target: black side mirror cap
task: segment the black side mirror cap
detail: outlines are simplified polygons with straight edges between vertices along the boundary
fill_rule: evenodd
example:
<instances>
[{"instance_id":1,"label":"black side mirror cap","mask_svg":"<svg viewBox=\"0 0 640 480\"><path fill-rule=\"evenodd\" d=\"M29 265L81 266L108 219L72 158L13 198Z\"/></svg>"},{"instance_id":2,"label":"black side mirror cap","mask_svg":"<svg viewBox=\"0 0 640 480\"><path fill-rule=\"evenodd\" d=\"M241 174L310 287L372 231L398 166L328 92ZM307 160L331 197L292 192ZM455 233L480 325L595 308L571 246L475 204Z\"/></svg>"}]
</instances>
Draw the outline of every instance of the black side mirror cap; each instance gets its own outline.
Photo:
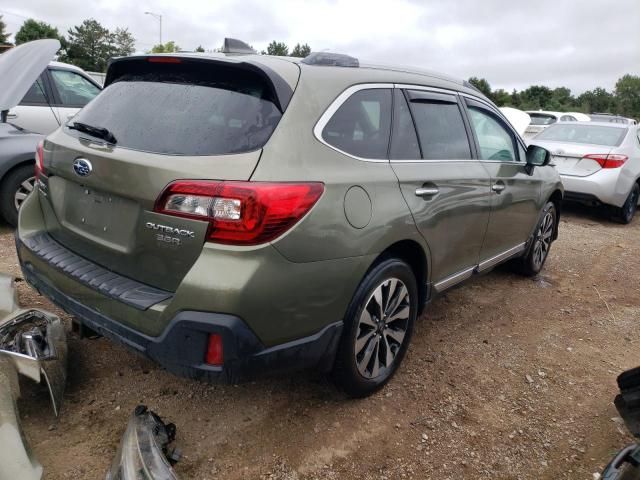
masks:
<instances>
[{"instance_id":1,"label":"black side mirror cap","mask_svg":"<svg viewBox=\"0 0 640 480\"><path fill-rule=\"evenodd\" d=\"M542 147L535 145L529 145L526 152L526 164L528 173L532 173L535 166L546 166L550 163L551 159L551 153L546 149Z\"/></svg>"}]
</instances>

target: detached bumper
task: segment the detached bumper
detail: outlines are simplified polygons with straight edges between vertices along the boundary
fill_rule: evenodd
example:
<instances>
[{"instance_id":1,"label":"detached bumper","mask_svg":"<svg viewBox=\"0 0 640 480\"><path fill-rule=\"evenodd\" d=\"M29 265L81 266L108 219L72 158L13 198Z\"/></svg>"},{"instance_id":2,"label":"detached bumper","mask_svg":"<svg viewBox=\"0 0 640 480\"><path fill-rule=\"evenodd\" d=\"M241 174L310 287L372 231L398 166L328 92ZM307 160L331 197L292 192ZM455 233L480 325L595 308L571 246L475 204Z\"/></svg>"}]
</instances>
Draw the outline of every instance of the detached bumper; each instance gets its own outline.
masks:
<instances>
[{"instance_id":1,"label":"detached bumper","mask_svg":"<svg viewBox=\"0 0 640 480\"><path fill-rule=\"evenodd\" d=\"M213 382L236 383L254 378L262 374L316 368L327 371L331 368L342 329L342 321L328 325L316 334L283 344L266 348L241 318L232 315L193 311L182 311L173 318L159 336L151 337L115 321L60 291L38 272L32 263L20 259L24 279L43 295L91 329L152 359L176 375ZM214 366L204 363L209 334L220 334L223 342L224 362L222 366Z\"/></svg>"}]
</instances>

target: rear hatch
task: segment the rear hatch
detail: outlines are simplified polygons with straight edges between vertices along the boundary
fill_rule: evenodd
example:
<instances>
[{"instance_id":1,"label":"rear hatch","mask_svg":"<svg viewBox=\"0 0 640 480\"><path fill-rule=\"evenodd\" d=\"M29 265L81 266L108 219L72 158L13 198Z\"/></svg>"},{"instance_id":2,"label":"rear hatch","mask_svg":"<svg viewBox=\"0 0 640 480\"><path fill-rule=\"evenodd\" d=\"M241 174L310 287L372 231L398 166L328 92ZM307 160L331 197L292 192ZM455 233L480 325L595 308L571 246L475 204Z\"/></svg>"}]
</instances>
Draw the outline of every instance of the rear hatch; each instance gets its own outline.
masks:
<instances>
[{"instance_id":1,"label":"rear hatch","mask_svg":"<svg viewBox=\"0 0 640 480\"><path fill-rule=\"evenodd\" d=\"M524 136L529 138L535 136L549 126L557 121L557 119L555 116L548 114L532 112L526 112L529 114L531 121L525 130Z\"/></svg>"},{"instance_id":2,"label":"rear hatch","mask_svg":"<svg viewBox=\"0 0 640 480\"><path fill-rule=\"evenodd\" d=\"M48 232L57 241L77 254L116 273L158 288L173 291L200 254L208 227L207 222L163 215L153 211L155 202L168 184L178 179L249 180L258 162L263 147L276 127L293 92L299 69L293 63L281 62L284 76L247 57L224 58L141 56L116 60L108 70L105 90L65 126L49 137L44 146L44 211ZM96 132L85 126L103 129Z\"/></svg>"}]
</instances>

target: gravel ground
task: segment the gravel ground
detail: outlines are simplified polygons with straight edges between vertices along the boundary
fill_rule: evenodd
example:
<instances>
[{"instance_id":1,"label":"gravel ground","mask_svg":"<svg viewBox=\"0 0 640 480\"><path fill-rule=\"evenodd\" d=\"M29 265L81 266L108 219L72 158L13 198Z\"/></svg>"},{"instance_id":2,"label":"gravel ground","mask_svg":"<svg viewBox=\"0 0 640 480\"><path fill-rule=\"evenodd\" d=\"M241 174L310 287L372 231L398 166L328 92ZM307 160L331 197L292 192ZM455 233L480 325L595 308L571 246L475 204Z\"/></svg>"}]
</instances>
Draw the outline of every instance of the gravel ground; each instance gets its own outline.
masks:
<instances>
[{"instance_id":1,"label":"gravel ground","mask_svg":"<svg viewBox=\"0 0 640 480\"><path fill-rule=\"evenodd\" d=\"M610 222L601 212L574 207L564 213L559 234L542 275L529 280L502 268L474 279L435 300L418 321L411 347L398 374L384 390L365 400L348 400L320 375L312 372L267 379L237 386L207 385L174 377L148 361L104 339L81 339L69 332L69 377L61 417L55 420L43 391L26 384L19 405L26 436L45 470L46 479L103 479L131 411L142 402L178 427L177 439L184 455L175 470L182 479L402 479L406 478L475 479L593 479L615 452L631 440L618 421L612 401L617 390L614 378L623 370L638 365L640 298L637 287L640 264L640 217L627 227ZM0 270L20 277L11 229L0 225ZM44 307L70 319L22 282L18 282L21 305Z\"/></svg>"}]
</instances>

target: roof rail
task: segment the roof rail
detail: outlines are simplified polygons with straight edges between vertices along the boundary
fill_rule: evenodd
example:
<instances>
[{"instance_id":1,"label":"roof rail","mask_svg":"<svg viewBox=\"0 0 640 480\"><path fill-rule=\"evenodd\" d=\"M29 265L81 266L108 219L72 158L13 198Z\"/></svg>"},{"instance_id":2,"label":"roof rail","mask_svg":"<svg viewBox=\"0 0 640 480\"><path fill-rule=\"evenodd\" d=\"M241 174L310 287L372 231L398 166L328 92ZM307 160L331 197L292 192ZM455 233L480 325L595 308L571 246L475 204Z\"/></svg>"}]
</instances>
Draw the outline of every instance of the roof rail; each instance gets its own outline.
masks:
<instances>
[{"instance_id":1,"label":"roof rail","mask_svg":"<svg viewBox=\"0 0 640 480\"><path fill-rule=\"evenodd\" d=\"M246 43L240 40L232 38L225 38L224 40L223 47L220 53L243 54L257 54L256 50Z\"/></svg>"},{"instance_id":2,"label":"roof rail","mask_svg":"<svg viewBox=\"0 0 640 480\"><path fill-rule=\"evenodd\" d=\"M344 54L323 52L314 52L303 59L302 62L309 65L326 66L356 67L359 67L359 59Z\"/></svg>"}]
</instances>

